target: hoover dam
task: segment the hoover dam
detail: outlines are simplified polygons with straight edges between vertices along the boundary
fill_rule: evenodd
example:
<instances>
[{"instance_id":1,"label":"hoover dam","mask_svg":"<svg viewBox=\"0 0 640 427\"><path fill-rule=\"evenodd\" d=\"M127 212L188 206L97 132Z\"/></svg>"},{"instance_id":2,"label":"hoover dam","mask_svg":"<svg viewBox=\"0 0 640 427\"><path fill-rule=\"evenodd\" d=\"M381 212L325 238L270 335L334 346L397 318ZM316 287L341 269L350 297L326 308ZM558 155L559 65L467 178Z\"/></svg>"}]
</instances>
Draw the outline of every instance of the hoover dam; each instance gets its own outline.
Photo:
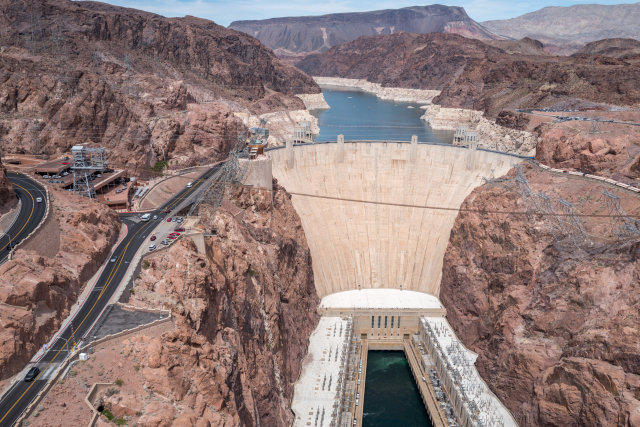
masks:
<instances>
[{"instance_id":1,"label":"hoover dam","mask_svg":"<svg viewBox=\"0 0 640 427\"><path fill-rule=\"evenodd\" d=\"M312 254L316 288L321 297L346 290L386 288L418 291L438 296L443 257L458 208L474 188L482 184L482 177L501 176L523 159L516 156L458 146L391 142L343 142L308 145L290 145L283 149L269 151L273 164L273 175L293 196L292 201L301 219Z\"/></svg>"},{"instance_id":2,"label":"hoover dam","mask_svg":"<svg viewBox=\"0 0 640 427\"><path fill-rule=\"evenodd\" d=\"M463 147L436 143L419 143L416 136L410 142L370 141L346 141L338 135L337 142L328 143L288 144L268 150L273 176L292 196L292 203L300 217L312 256L315 285L322 300L318 308L322 320L310 338L309 350L296 386L292 406L296 419L293 426L363 426L367 358L368 350L400 350L405 352L433 426L517 426L514 418L485 384L474 367L476 355L460 344L446 319L446 310L438 299L443 259L458 210L467 196L489 176L500 177L525 158L519 156L477 148L475 144Z\"/></svg>"}]
</instances>

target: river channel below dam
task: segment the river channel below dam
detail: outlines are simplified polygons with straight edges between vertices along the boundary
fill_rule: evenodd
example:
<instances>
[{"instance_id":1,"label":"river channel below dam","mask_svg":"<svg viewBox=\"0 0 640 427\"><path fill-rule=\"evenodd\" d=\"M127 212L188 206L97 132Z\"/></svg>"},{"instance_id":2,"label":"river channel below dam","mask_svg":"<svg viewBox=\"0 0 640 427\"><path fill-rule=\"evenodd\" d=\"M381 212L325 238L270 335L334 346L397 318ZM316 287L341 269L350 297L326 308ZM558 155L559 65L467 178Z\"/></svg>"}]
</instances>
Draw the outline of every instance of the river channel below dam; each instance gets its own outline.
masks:
<instances>
[{"instance_id":1,"label":"river channel below dam","mask_svg":"<svg viewBox=\"0 0 640 427\"><path fill-rule=\"evenodd\" d=\"M412 135L417 135L420 142L452 143L453 131L432 129L429 124L419 118L425 113L418 103L383 100L371 93L356 89L333 86L322 86L322 91L327 102L331 108L326 110L314 110L310 111L318 120L320 133L315 139L319 141L336 141L338 135L343 134L346 140L367 140L410 141Z\"/></svg>"}]
</instances>

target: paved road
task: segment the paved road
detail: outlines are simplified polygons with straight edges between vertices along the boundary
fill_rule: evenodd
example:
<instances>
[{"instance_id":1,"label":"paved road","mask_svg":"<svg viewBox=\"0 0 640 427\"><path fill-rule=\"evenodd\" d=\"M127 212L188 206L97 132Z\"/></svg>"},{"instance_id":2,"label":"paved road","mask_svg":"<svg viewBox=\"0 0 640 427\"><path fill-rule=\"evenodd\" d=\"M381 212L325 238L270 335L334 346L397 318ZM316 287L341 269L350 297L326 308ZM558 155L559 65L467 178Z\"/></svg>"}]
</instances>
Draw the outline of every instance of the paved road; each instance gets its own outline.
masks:
<instances>
[{"instance_id":1,"label":"paved road","mask_svg":"<svg viewBox=\"0 0 640 427\"><path fill-rule=\"evenodd\" d=\"M9 242L18 242L27 237L42 221L46 212L46 192L43 186L28 178L20 174L9 172L7 175L12 183L15 191L22 203L22 207L19 216L5 235L0 240L0 263L4 261L8 256L10 252L7 248ZM42 202L38 203L35 201L38 197L42 198Z\"/></svg>"},{"instance_id":2,"label":"paved road","mask_svg":"<svg viewBox=\"0 0 640 427\"><path fill-rule=\"evenodd\" d=\"M171 213L165 214L166 209L175 209L187 198L191 197L209 177L219 169L220 165L216 165L203 174L194 184L191 188L185 188L160 208L150 213L159 217L156 221L134 223L127 221L128 231L126 236L114 251L113 256L117 259L113 263L109 261L97 281L80 308L73 317L72 323L76 340L87 335L100 316L126 274L131 262L140 246L149 242L148 237L153 229ZM8 427L13 425L30 403L44 386L55 370L66 358L73 343L71 336L71 327L67 326L59 335L49 350L35 365L41 369L41 373L35 381L27 383L21 380L16 382L11 390L7 392L0 402L0 427ZM136 214L121 214L121 218L132 215L137 216Z\"/></svg>"}]
</instances>

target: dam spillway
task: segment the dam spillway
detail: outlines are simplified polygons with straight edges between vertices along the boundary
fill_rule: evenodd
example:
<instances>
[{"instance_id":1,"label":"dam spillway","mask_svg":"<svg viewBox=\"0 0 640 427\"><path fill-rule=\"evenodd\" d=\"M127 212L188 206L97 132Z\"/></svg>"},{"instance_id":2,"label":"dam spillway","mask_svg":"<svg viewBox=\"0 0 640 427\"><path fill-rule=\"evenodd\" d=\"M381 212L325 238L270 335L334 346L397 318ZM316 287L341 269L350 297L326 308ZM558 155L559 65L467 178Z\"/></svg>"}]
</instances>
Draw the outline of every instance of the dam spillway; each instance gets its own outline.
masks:
<instances>
[{"instance_id":1,"label":"dam spillway","mask_svg":"<svg viewBox=\"0 0 640 427\"><path fill-rule=\"evenodd\" d=\"M387 142L343 142L324 144L289 145L285 148L269 151L272 161L273 175L292 195L292 202L301 219L312 256L316 288L320 297L346 290L384 288L412 290L438 296L443 258L458 209L473 189L482 184L482 176L503 176L513 165L523 161L519 157L485 150L447 145L418 144L415 140L411 143ZM443 209L424 209L424 205Z\"/></svg>"}]
</instances>

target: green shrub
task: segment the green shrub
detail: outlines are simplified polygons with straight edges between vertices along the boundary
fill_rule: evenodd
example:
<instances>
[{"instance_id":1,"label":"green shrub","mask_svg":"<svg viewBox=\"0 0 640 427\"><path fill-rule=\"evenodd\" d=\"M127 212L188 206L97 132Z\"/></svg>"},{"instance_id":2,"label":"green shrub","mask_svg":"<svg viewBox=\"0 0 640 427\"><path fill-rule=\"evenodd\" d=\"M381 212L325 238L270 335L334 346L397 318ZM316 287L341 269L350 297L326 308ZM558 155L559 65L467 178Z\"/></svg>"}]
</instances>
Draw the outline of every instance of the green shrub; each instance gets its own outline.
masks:
<instances>
[{"instance_id":1,"label":"green shrub","mask_svg":"<svg viewBox=\"0 0 640 427\"><path fill-rule=\"evenodd\" d=\"M142 268L146 270L147 269L151 266L150 262L146 260L143 260L142 264Z\"/></svg>"},{"instance_id":2,"label":"green shrub","mask_svg":"<svg viewBox=\"0 0 640 427\"><path fill-rule=\"evenodd\" d=\"M114 415L109 411L105 409L101 413L110 421L114 419Z\"/></svg>"},{"instance_id":3,"label":"green shrub","mask_svg":"<svg viewBox=\"0 0 640 427\"><path fill-rule=\"evenodd\" d=\"M119 378L115 380L115 384L120 387L121 386L125 383L124 382L122 379Z\"/></svg>"}]
</instances>

